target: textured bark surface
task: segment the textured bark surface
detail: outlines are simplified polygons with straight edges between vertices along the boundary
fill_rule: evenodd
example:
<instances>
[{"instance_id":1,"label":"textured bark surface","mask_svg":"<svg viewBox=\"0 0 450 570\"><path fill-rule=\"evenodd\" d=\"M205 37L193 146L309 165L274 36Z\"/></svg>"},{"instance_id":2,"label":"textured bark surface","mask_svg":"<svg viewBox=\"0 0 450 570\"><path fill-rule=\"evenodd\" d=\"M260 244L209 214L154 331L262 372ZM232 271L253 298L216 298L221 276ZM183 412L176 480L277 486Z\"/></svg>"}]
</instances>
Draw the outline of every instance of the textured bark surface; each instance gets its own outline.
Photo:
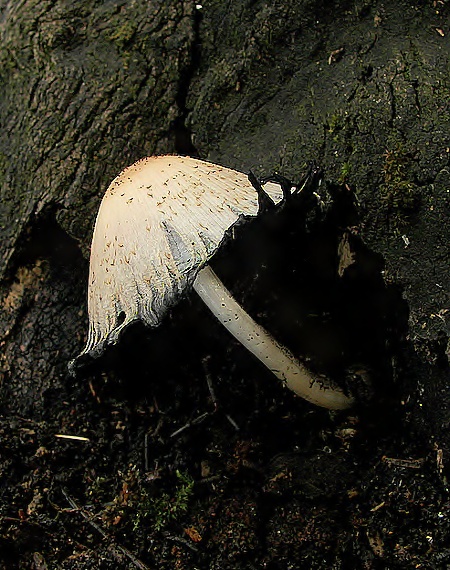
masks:
<instances>
[{"instance_id":1,"label":"textured bark surface","mask_svg":"<svg viewBox=\"0 0 450 570\"><path fill-rule=\"evenodd\" d=\"M3 270L20 234L48 207L56 211L59 224L70 235L86 242L92 226L92 217L105 184L123 167L144 155L167 151L174 146L169 141L171 124L180 114L178 102L182 80L190 64L193 35L193 4L188 2L144 3L109 2L92 8L90 4L57 2L5 2L3 7L1 67L2 91L2 162L2 216Z\"/></svg>"},{"instance_id":2,"label":"textured bark surface","mask_svg":"<svg viewBox=\"0 0 450 570\"><path fill-rule=\"evenodd\" d=\"M279 169L287 176L298 177L300 168L310 161L320 161L328 179L344 184L357 195L360 217L358 232L367 246L384 257L384 280L400 287L409 309L408 354L414 377L403 397L416 400L415 412L421 416L421 407L450 452L447 430L450 425L449 371L445 364L450 353L449 326L450 147L449 130L450 93L447 32L448 2L385 4L374 2L334 2L332 10L326 2L275 3L252 5L219 2L210 3L202 27L205 39L198 76L194 79L188 101L193 139L199 152L236 168Z\"/></svg>"},{"instance_id":3,"label":"textured bark surface","mask_svg":"<svg viewBox=\"0 0 450 570\"><path fill-rule=\"evenodd\" d=\"M95 214L106 186L119 170L143 156L171 151L174 147L172 125L181 114L179 99L184 76L191 65L194 5L177 1L145 3L110 2L91 7L91 3L39 2L5 2L2 11L2 42L0 71L2 86L0 157L1 197L0 221L2 250L0 270L10 284L4 295L5 314L1 321L4 339L3 372L9 379L1 384L20 414L32 406L42 407L45 390L54 384L54 375L66 376L66 359L76 352L85 325L79 312L84 305L86 266L79 251L87 257Z\"/></svg>"},{"instance_id":4,"label":"textured bark surface","mask_svg":"<svg viewBox=\"0 0 450 570\"><path fill-rule=\"evenodd\" d=\"M450 510L445 469L450 452L449 339L450 88L449 1L386 2L370 1L229 2L210 0L202 6L186 1L85 2L0 0L0 348L0 568L80 568L243 569L448 567ZM230 250L234 262L219 258L217 268L247 309L293 350L321 370L343 372L356 363L372 371L376 402L349 415L330 415L287 394L220 329L194 299L186 299L156 335L139 327L125 335L119 348L83 378L68 378L67 363L81 350L87 333L86 296L89 245L95 215L104 190L119 170L143 156L167 152L194 153L232 168L266 175L274 170L298 181L311 160L323 166L322 205L296 218L284 213L287 230L263 226ZM84 436L86 441L61 439L57 434Z\"/></svg>"}]
</instances>

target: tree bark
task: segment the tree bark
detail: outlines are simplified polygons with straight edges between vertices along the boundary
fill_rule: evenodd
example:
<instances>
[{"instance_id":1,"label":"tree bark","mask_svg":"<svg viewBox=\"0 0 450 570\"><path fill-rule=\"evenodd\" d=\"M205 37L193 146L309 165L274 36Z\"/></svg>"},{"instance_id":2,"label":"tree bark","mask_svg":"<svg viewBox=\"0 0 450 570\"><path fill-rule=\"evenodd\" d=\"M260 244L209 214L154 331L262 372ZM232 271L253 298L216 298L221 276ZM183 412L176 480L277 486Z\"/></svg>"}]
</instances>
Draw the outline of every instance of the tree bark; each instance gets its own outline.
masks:
<instances>
[{"instance_id":1,"label":"tree bark","mask_svg":"<svg viewBox=\"0 0 450 570\"><path fill-rule=\"evenodd\" d=\"M254 6L210 2L203 23L202 60L189 92L190 124L199 153L238 169L277 170L295 179L304 166L314 160L323 166L328 180L346 185L357 197L360 218L357 232L367 246L383 257L385 282L401 289L409 313L407 339L402 351L403 366L409 371L402 375L401 397L422 425L450 453L448 427L450 420L449 381L449 290L450 182L448 46L446 26L447 4L404 2L388 5L378 2L327 2L306 1L297 3L279 2Z\"/></svg>"},{"instance_id":2,"label":"tree bark","mask_svg":"<svg viewBox=\"0 0 450 570\"><path fill-rule=\"evenodd\" d=\"M63 2L5 2L2 11L2 46L0 54L1 96L0 172L1 188L0 228L1 253L0 274L4 279L2 330L2 392L7 407L22 415L33 407L41 411L46 390L59 389L58 377L65 383L67 360L77 352L85 332L86 320L84 315L88 252L95 214L106 186L121 169L143 156L173 151L175 143L173 125L183 112L180 101L184 78L191 65L194 34L194 5L177 1L171 2L109 2L92 7L91 3L78 1L70 7Z\"/></svg>"},{"instance_id":3,"label":"tree bark","mask_svg":"<svg viewBox=\"0 0 450 570\"><path fill-rule=\"evenodd\" d=\"M80 504L96 504L110 535L159 569L204 567L239 570L252 567L287 568L311 560L310 568L335 567L376 568L376 563L438 566L448 535L448 512L442 506L450 446L449 341L450 99L448 2L279 0L249 2L210 0L203 5L183 0L122 1L0 0L0 301L0 434L5 449L0 467L8 482L0 502L2 532L13 567L39 567L40 551L52 567L69 567L77 547L71 539L86 532L67 510L61 487L79 495ZM332 419L256 382L260 369L236 362L242 355L230 341L216 370L227 419L213 430L192 434L192 412L209 398L219 407L205 365L218 346L210 338L186 341L192 318L190 301L182 306L183 316L169 319L179 333L164 329L158 338L143 330L134 353L126 339L119 357L83 379L69 379L66 364L82 349L87 329L86 298L89 247L95 216L105 188L120 170L143 156L173 152L193 154L239 170L265 175L275 171L297 181L313 160L323 168L324 225L317 221L301 238L306 249L285 273L313 272L312 284L304 276L295 281L314 300L314 288L333 283L332 301L317 302L325 316L331 303L346 322L347 345L334 331L330 351L366 354L376 370L378 354L383 362L373 377L379 403L355 412L355 419ZM204 487L192 512L173 515L172 506L155 514L151 483L172 481L173 493L192 492L179 470L194 471ZM100 537L81 569L108 559L117 568L117 556ZM56 447L54 433L88 433L91 447ZM272 291L262 303L261 322L269 329L277 293ZM413 513L417 522L394 519L385 508L389 501L396 513ZM245 426L228 438L234 409ZM46 542L60 533L65 546L52 552ZM207 487L210 467L216 465L219 482ZM403 477L412 491L408 495L392 484ZM320 264L326 258L334 275L322 278ZM295 339L279 317L279 336ZM147 360L132 362L136 351L149 352ZM378 333L363 327L366 310L368 323L377 323ZM428 465L422 482L410 475ZM358 287L369 283L366 305ZM354 283L341 298L342 281ZM243 297L252 290L237 284ZM307 321L313 304L302 309ZM167 462L167 480L159 473ZM223 376L232 379L224 392Z\"/></svg>"}]
</instances>

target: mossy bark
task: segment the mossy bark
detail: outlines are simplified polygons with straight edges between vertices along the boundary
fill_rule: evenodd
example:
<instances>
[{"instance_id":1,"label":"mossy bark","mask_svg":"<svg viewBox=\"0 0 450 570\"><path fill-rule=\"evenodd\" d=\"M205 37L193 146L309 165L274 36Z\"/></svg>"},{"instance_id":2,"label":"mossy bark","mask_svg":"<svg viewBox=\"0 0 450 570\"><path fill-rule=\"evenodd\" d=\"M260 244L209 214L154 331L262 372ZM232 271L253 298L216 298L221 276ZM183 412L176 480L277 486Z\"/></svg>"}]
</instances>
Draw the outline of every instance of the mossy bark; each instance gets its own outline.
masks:
<instances>
[{"instance_id":1,"label":"mossy bark","mask_svg":"<svg viewBox=\"0 0 450 570\"><path fill-rule=\"evenodd\" d=\"M87 259L95 214L106 186L121 169L143 156L174 151L174 139L172 126L182 113L179 102L183 79L191 64L195 6L190 2L107 2L95 4L79 1L70 5L64 2L30 2L6 2L2 13L0 59L1 104L0 111L0 175L1 187L0 232L1 251L0 274L4 279L2 333L4 344L2 359L2 392L14 400L16 410L27 410L32 401L40 409L39 399L54 382L54 374L66 377L65 360L75 353L85 325L83 310L87 267L80 254ZM39 266L39 279L28 279L28 275L36 275ZM8 301L18 288L13 304Z\"/></svg>"},{"instance_id":2,"label":"mossy bark","mask_svg":"<svg viewBox=\"0 0 450 570\"><path fill-rule=\"evenodd\" d=\"M0 54L0 76L2 84L0 178L2 182L1 234L2 246L2 275L19 236L38 219L43 210L52 208L61 227L86 247L93 216L104 186L122 167L145 155L172 150L171 125L180 114L178 102L181 79L190 65L193 36L193 7L190 2L144 3L109 2L95 5L80 1L70 6L64 2L6 2L2 15L2 44Z\"/></svg>"},{"instance_id":3,"label":"mossy bark","mask_svg":"<svg viewBox=\"0 0 450 570\"><path fill-rule=\"evenodd\" d=\"M104 541L87 536L92 548L82 549L87 531L60 491L67 488L84 505L92 505L108 534L157 568L309 568L401 566L438 568L448 557L448 505L445 501L445 467L450 453L449 336L450 89L449 2L335 0L196 2L173 0L86 2L3 0L0 4L0 270L1 282L0 353L0 471L8 482L0 494L0 524L10 567L86 567L125 568L129 563ZM70 379L66 365L82 348L87 330L86 295L89 244L96 212L105 187L122 168L147 154L196 151L201 158L265 175L275 170L296 181L311 161L322 165L326 189L339 188L351 210L339 209L331 227L336 252L322 238L320 223L309 239L308 267L321 274L314 257L339 259L338 249L356 241L380 287L396 291L396 302L381 311L382 330L401 335L395 348L382 354L393 355L383 395L394 393L386 408L362 409L358 417L335 418L307 407L258 378L264 374L227 339L221 367L209 362L218 345L205 334L203 347L187 337L200 320L187 300L173 349L167 329L155 338L140 330L143 363L132 362L126 340L120 363L85 379ZM156 496L176 497L178 470L195 479L192 503L163 535L152 528L152 514L143 507ZM207 428L192 432L198 408L211 403L219 410ZM63 445L54 434L85 434L89 443ZM396 304L399 297L408 325L395 328ZM372 323L379 308L366 306ZM302 284L314 299L315 285ZM365 314L362 300L352 311ZM311 309L294 299L308 317ZM354 255L347 250L347 264L351 267ZM158 372L151 368L161 353ZM376 337L381 354L384 336ZM117 379L125 369L127 384ZM234 431L235 417L244 429Z\"/></svg>"},{"instance_id":4,"label":"mossy bark","mask_svg":"<svg viewBox=\"0 0 450 570\"><path fill-rule=\"evenodd\" d=\"M277 170L295 179L310 161L320 162L328 180L345 185L358 198L360 217L358 232L366 244L385 259L384 279L401 287L409 309L409 356L413 378L402 397L415 404L412 408L425 424L431 420L431 431L437 430L439 440L450 451L447 425L450 420L449 381L449 293L450 181L449 158L450 106L449 49L446 25L449 4L430 2L402 2L388 5L381 2L332 2L303 1L248 4L213 2L204 7L202 57L189 94L190 122L199 154L240 169Z\"/></svg>"}]
</instances>

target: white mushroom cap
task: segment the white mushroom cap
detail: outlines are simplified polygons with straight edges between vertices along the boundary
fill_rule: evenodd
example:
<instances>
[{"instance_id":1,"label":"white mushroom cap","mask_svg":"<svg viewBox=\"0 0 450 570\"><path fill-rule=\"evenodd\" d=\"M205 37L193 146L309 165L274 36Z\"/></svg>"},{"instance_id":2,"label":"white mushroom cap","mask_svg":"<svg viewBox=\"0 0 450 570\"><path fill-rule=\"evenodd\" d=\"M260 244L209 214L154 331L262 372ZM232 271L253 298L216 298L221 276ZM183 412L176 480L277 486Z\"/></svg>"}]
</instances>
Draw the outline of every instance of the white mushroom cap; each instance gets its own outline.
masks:
<instances>
[{"instance_id":1,"label":"white mushroom cap","mask_svg":"<svg viewBox=\"0 0 450 570\"><path fill-rule=\"evenodd\" d=\"M81 355L88 354L94 357L103 351L105 344L115 343L122 328L139 319L152 328L158 326L168 309L176 303L183 292L191 286L198 272L219 249L228 230L244 216L256 216L258 212L258 196L247 175L234 170L196 159L177 156L160 156L142 159L126 169L111 183L102 201L96 221L91 250L88 302L89 330L87 343ZM267 183L263 188L276 205L282 201L283 193L279 184Z\"/></svg>"},{"instance_id":2,"label":"white mushroom cap","mask_svg":"<svg viewBox=\"0 0 450 570\"><path fill-rule=\"evenodd\" d=\"M89 329L87 344L80 355L99 356L106 344L115 343L122 329L138 319L152 327L158 326L168 309L174 305L185 290L192 286L223 326L295 393L312 402L330 409L343 409L352 405L353 399L338 387L327 384L311 372L246 313L234 299L210 268L204 267L221 246L231 228L243 217L255 217L260 210L278 204L292 192L300 190L279 177L280 184L268 182L263 189L256 178L221 166L191 158L175 156L163 156L143 159L126 169L112 182L103 199L98 214L92 241L88 297ZM74 371L75 360L69 367Z\"/></svg>"}]
</instances>

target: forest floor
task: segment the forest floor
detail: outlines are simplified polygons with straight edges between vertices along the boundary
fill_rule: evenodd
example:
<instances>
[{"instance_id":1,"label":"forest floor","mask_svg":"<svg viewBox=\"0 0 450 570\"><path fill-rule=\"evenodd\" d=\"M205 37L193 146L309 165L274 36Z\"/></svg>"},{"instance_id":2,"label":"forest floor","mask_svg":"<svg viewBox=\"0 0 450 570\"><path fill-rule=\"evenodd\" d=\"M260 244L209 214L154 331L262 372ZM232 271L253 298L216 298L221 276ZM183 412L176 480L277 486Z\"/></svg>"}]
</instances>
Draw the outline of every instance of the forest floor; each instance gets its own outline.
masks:
<instances>
[{"instance_id":1,"label":"forest floor","mask_svg":"<svg viewBox=\"0 0 450 570\"><path fill-rule=\"evenodd\" d=\"M49 387L42 396L46 403L36 422L7 411L14 406L4 401L0 421L1 456L0 567L6 569L43 569L125 568L237 570L264 568L272 570L341 568L356 569L406 568L447 569L450 564L450 505L440 449L400 396L409 371L400 356L404 346L392 339L405 334L400 293L385 286L370 252L361 253L340 277L335 271L338 234L333 222L320 222L287 248L280 264L256 262L271 271L242 276L242 262L233 264L241 274L229 277L242 299L263 322L278 321L276 335L286 341L284 322L296 314L301 325L289 341L330 370L345 366L357 356L372 369L378 387L371 401L346 412L329 412L306 403L274 382L270 374L241 348L194 299L185 299L160 330L152 332L137 325L124 336L116 352L83 378L63 377L57 390ZM287 286L280 271L300 248L307 280L303 273ZM338 360L346 353L349 362Z\"/></svg>"}]
</instances>

